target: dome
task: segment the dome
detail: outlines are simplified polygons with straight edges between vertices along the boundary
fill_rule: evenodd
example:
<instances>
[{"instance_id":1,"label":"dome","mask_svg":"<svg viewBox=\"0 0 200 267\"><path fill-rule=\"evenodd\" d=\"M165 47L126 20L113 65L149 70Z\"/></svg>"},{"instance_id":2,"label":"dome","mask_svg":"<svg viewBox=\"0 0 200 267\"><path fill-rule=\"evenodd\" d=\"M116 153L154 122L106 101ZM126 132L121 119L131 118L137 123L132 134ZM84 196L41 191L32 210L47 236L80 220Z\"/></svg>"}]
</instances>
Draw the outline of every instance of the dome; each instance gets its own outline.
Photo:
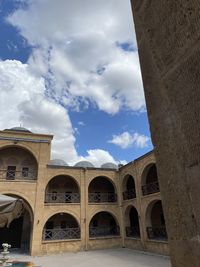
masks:
<instances>
[{"instance_id":1,"label":"dome","mask_svg":"<svg viewBox=\"0 0 200 267\"><path fill-rule=\"evenodd\" d=\"M60 159L54 159L49 161L51 162L49 163L50 165L63 166L68 166L68 165L64 160Z\"/></svg>"},{"instance_id":2,"label":"dome","mask_svg":"<svg viewBox=\"0 0 200 267\"><path fill-rule=\"evenodd\" d=\"M118 169L117 165L111 162L107 162L109 163L105 163L101 165L101 168L112 169Z\"/></svg>"},{"instance_id":3,"label":"dome","mask_svg":"<svg viewBox=\"0 0 200 267\"><path fill-rule=\"evenodd\" d=\"M90 167L94 168L94 165L91 163L87 161L81 161L77 163L73 166L78 167L82 167L86 168Z\"/></svg>"},{"instance_id":4,"label":"dome","mask_svg":"<svg viewBox=\"0 0 200 267\"><path fill-rule=\"evenodd\" d=\"M31 131L23 127L13 127L9 129L5 129L4 131L14 131L23 132L27 132L31 133Z\"/></svg>"}]
</instances>

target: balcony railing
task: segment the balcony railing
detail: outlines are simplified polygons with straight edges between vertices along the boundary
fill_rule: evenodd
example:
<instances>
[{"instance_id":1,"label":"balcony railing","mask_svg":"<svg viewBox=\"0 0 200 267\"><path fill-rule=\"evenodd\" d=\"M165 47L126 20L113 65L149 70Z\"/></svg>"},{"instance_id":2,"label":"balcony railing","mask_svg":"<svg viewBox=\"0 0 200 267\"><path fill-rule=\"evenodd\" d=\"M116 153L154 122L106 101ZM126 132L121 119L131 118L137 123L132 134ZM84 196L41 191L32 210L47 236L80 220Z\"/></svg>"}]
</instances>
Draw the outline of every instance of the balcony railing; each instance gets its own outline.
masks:
<instances>
[{"instance_id":1,"label":"balcony railing","mask_svg":"<svg viewBox=\"0 0 200 267\"><path fill-rule=\"evenodd\" d=\"M46 193L45 196L45 203L80 203L80 194L78 193Z\"/></svg>"},{"instance_id":2,"label":"balcony railing","mask_svg":"<svg viewBox=\"0 0 200 267\"><path fill-rule=\"evenodd\" d=\"M129 237L139 238L140 236L140 231L139 227L126 227L126 236Z\"/></svg>"},{"instance_id":3,"label":"balcony railing","mask_svg":"<svg viewBox=\"0 0 200 267\"><path fill-rule=\"evenodd\" d=\"M89 193L89 202L92 203L110 202L116 202L117 200L117 195L114 193Z\"/></svg>"},{"instance_id":4,"label":"balcony railing","mask_svg":"<svg viewBox=\"0 0 200 267\"><path fill-rule=\"evenodd\" d=\"M7 170L0 170L0 179L9 180L36 180L37 178L37 172L36 170L28 171L23 171Z\"/></svg>"},{"instance_id":5,"label":"balcony railing","mask_svg":"<svg viewBox=\"0 0 200 267\"><path fill-rule=\"evenodd\" d=\"M168 238L167 234L166 227L147 227L147 234L149 239L153 240L157 240L166 241Z\"/></svg>"},{"instance_id":6,"label":"balcony railing","mask_svg":"<svg viewBox=\"0 0 200 267\"><path fill-rule=\"evenodd\" d=\"M124 192L123 193L123 199L125 200L132 199L136 198L136 194L135 189L131 189L133 190L128 190Z\"/></svg>"},{"instance_id":7,"label":"balcony railing","mask_svg":"<svg viewBox=\"0 0 200 267\"><path fill-rule=\"evenodd\" d=\"M142 191L144 196L147 195L155 193L160 192L159 184L158 181L155 181L155 182L147 184L142 186Z\"/></svg>"},{"instance_id":8,"label":"balcony railing","mask_svg":"<svg viewBox=\"0 0 200 267\"><path fill-rule=\"evenodd\" d=\"M44 229L43 234L43 240L61 240L76 239L80 239L80 228L60 228L56 229Z\"/></svg>"},{"instance_id":9,"label":"balcony railing","mask_svg":"<svg viewBox=\"0 0 200 267\"><path fill-rule=\"evenodd\" d=\"M92 237L103 237L114 236L118 236L120 235L120 231L119 226L109 226L107 227L90 227L89 230L89 236Z\"/></svg>"}]
</instances>

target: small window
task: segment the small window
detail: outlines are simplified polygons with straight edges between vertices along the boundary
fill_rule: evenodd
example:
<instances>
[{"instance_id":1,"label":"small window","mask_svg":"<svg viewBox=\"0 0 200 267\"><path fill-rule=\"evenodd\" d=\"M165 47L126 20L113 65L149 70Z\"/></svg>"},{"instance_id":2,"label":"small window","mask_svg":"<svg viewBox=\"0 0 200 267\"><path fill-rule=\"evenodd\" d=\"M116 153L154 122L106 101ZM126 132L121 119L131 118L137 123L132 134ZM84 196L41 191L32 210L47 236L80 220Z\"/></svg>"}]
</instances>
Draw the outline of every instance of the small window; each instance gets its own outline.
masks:
<instances>
[{"instance_id":1,"label":"small window","mask_svg":"<svg viewBox=\"0 0 200 267\"><path fill-rule=\"evenodd\" d=\"M22 167L22 177L28 177L29 169L28 167Z\"/></svg>"},{"instance_id":2,"label":"small window","mask_svg":"<svg viewBox=\"0 0 200 267\"><path fill-rule=\"evenodd\" d=\"M8 165L7 170L6 178L10 180L14 180L15 179L16 167L17 166L9 166Z\"/></svg>"}]
</instances>

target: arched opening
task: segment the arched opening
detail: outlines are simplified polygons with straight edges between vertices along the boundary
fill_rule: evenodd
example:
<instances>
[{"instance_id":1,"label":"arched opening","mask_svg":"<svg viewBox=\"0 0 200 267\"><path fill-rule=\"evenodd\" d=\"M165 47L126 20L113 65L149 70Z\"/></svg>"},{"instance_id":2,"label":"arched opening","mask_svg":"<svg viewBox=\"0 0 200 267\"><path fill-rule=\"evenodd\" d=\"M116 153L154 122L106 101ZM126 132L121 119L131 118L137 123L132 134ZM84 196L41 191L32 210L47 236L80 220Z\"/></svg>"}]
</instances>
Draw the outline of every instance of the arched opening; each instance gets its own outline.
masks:
<instances>
[{"instance_id":1,"label":"arched opening","mask_svg":"<svg viewBox=\"0 0 200 267\"><path fill-rule=\"evenodd\" d=\"M127 175L124 177L123 186L123 199L125 200L137 198L136 197L135 182L133 177L131 175Z\"/></svg>"},{"instance_id":2,"label":"arched opening","mask_svg":"<svg viewBox=\"0 0 200 267\"><path fill-rule=\"evenodd\" d=\"M149 165L145 168L145 169L142 175L142 189L143 195L147 195L159 192L160 191L159 186L157 172L156 164L154 163Z\"/></svg>"},{"instance_id":3,"label":"arched opening","mask_svg":"<svg viewBox=\"0 0 200 267\"><path fill-rule=\"evenodd\" d=\"M37 161L36 160L32 153L20 147L15 146L13 147L6 147L1 149L0 152L0 179L11 180L33 180L37 179L38 167Z\"/></svg>"},{"instance_id":4,"label":"arched opening","mask_svg":"<svg viewBox=\"0 0 200 267\"><path fill-rule=\"evenodd\" d=\"M140 231L139 222L138 213L135 207L133 206L128 206L127 209L125 213L126 221L126 236L128 237L139 238L140 236Z\"/></svg>"},{"instance_id":5,"label":"arched opening","mask_svg":"<svg viewBox=\"0 0 200 267\"><path fill-rule=\"evenodd\" d=\"M150 203L149 208L148 206L146 215L147 225L147 234L149 239L160 240L167 240L167 233L166 229L164 216L162 207L162 203L159 199L158 201Z\"/></svg>"},{"instance_id":6,"label":"arched opening","mask_svg":"<svg viewBox=\"0 0 200 267\"><path fill-rule=\"evenodd\" d=\"M43 240L63 240L76 239L80 239L80 229L79 225L77 221L71 214L65 213L58 213L49 218L45 225L43 229Z\"/></svg>"},{"instance_id":7,"label":"arched opening","mask_svg":"<svg viewBox=\"0 0 200 267\"><path fill-rule=\"evenodd\" d=\"M88 198L90 203L107 202L115 202L117 201L117 197L113 183L106 177L100 176L99 176L95 178L90 182L88 190Z\"/></svg>"},{"instance_id":8,"label":"arched opening","mask_svg":"<svg viewBox=\"0 0 200 267\"><path fill-rule=\"evenodd\" d=\"M48 184L46 188L45 195L45 203L80 203L80 198L79 187L75 179L70 176L63 175L59 175L51 179Z\"/></svg>"},{"instance_id":9,"label":"arched opening","mask_svg":"<svg viewBox=\"0 0 200 267\"><path fill-rule=\"evenodd\" d=\"M114 236L118 236L120 235L120 231L119 226L116 220L112 214L108 212L103 212L100 212L94 215L90 222L89 227L89 237L101 237Z\"/></svg>"},{"instance_id":10,"label":"arched opening","mask_svg":"<svg viewBox=\"0 0 200 267\"><path fill-rule=\"evenodd\" d=\"M20 217L13 220L9 226L10 227L6 227L0 228L0 244L5 243L11 244L11 248L19 249L21 251L26 253L30 251L31 240L32 236L33 218L33 213L31 208L27 201L20 197L16 195L10 194L5 194L12 197L18 198L23 200L23 203L24 209Z\"/></svg>"}]
</instances>

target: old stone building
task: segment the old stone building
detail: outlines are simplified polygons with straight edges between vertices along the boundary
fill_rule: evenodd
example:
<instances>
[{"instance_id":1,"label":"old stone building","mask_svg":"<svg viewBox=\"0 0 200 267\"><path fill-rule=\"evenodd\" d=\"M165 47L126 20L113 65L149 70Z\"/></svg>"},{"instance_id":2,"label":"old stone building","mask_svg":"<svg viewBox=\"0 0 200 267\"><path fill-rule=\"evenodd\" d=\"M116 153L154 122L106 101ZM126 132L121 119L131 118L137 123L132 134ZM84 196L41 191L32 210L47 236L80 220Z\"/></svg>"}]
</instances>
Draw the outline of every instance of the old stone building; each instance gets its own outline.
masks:
<instances>
[{"instance_id":1,"label":"old stone building","mask_svg":"<svg viewBox=\"0 0 200 267\"><path fill-rule=\"evenodd\" d=\"M70 251L87 250L118 247L124 247L155 252L164 254L168 254L167 236L157 175L154 153L150 152L120 168L112 163L105 163L99 169L88 162L80 162L70 167L63 161L58 159L50 160L52 135L35 134L24 128L18 127L0 131L0 193L23 199L25 204L25 208L22 216L12 222L9 228L0 228L0 242L6 242L11 243L12 247L27 251L33 255L37 255Z\"/></svg>"}]
</instances>

